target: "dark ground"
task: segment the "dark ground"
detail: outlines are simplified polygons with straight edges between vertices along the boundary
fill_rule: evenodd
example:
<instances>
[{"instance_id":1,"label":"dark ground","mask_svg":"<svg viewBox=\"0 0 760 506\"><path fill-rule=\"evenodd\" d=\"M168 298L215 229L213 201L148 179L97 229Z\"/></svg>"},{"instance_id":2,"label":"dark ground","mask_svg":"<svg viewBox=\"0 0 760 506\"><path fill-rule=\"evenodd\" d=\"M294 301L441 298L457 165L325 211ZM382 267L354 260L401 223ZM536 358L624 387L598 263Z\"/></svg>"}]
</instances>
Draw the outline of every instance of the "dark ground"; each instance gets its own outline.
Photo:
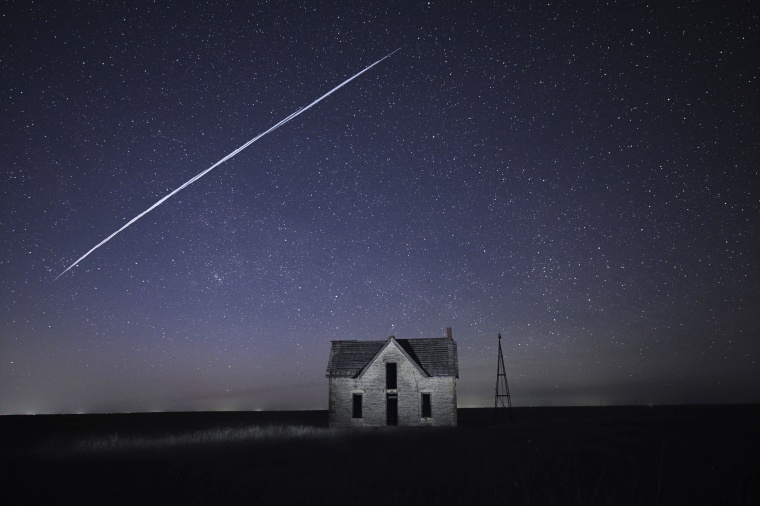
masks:
<instances>
[{"instance_id":1,"label":"dark ground","mask_svg":"<svg viewBox=\"0 0 760 506\"><path fill-rule=\"evenodd\" d=\"M494 423L492 409L460 409L458 428L405 428L340 431L327 429L327 412L245 412L0 416L0 504L72 503L137 504L394 504L585 504L760 504L760 405L742 406L515 408L513 422ZM182 435L211 434L209 438L190 441ZM230 434L260 434L234 441L227 439ZM277 432L282 426L307 426L303 429Z\"/></svg>"}]
</instances>

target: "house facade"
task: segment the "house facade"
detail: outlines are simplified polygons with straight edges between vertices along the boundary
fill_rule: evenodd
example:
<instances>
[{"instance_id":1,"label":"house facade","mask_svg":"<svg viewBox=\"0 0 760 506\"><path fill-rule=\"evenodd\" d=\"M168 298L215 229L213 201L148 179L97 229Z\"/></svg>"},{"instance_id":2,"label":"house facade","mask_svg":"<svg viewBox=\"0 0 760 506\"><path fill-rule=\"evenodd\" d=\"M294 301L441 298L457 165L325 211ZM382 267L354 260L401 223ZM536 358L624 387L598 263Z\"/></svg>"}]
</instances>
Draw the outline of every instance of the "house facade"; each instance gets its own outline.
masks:
<instances>
[{"instance_id":1,"label":"house facade","mask_svg":"<svg viewBox=\"0 0 760 506\"><path fill-rule=\"evenodd\" d=\"M457 419L456 381L458 377L458 365L457 346L448 327L446 337L425 339L397 339L392 336L382 341L332 341L327 373L329 384L329 426L337 427L402 425L403 426L456 426Z\"/></svg>"}]
</instances>

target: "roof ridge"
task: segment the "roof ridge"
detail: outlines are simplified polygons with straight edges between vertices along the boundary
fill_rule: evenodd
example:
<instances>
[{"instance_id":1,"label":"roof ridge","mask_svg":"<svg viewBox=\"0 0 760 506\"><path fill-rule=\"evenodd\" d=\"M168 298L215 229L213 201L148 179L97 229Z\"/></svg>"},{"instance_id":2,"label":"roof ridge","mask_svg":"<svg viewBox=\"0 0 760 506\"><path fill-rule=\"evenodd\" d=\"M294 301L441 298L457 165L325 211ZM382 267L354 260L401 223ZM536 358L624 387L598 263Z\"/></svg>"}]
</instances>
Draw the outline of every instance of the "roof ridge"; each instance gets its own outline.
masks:
<instances>
[{"instance_id":1,"label":"roof ridge","mask_svg":"<svg viewBox=\"0 0 760 506\"><path fill-rule=\"evenodd\" d=\"M456 341L443 337L436 338L422 338L394 339L396 343L414 364L429 376L453 376L458 377L458 357ZM374 359L377 354L389 341L385 340L337 340L331 341L332 345L326 373L328 377L351 377L360 373Z\"/></svg>"}]
</instances>

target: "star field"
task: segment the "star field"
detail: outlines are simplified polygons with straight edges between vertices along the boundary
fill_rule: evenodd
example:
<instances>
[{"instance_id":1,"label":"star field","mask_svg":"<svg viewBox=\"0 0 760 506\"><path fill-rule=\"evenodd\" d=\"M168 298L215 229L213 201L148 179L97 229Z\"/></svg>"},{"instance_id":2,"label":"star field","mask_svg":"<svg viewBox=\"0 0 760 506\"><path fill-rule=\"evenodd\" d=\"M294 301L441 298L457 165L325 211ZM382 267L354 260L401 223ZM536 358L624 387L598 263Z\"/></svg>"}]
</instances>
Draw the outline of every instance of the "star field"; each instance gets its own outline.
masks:
<instances>
[{"instance_id":1,"label":"star field","mask_svg":"<svg viewBox=\"0 0 760 506\"><path fill-rule=\"evenodd\" d=\"M704 1L661 6L642 3L488 3L389 2L381 5L220 2L202 4L135 2L128 4L34 2L3 5L0 53L0 180L0 413L237 409L326 409L329 340L440 337L452 326L460 358L459 406L489 406L494 400L497 334L501 332L515 405L757 402L760 377L759 202L758 9L748 1L721 8ZM283 127L269 134L141 219L56 281L55 277L76 259L147 207L248 140L398 47L400 51Z\"/></svg>"}]
</instances>

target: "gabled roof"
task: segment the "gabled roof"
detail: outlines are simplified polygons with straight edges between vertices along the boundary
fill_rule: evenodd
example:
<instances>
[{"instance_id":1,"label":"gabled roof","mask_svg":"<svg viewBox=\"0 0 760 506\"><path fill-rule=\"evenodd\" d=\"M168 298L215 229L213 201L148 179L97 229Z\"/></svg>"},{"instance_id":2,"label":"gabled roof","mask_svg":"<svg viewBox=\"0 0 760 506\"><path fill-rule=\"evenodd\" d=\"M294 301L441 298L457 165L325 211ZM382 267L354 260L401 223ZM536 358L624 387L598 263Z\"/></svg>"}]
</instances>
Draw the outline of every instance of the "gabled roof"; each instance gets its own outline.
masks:
<instances>
[{"instance_id":1,"label":"gabled roof","mask_svg":"<svg viewBox=\"0 0 760 506\"><path fill-rule=\"evenodd\" d=\"M447 338L413 339L393 339L396 343L417 366L430 376L453 376L458 378L458 359L456 342ZM358 377L361 373L389 342L389 340L373 341L344 340L332 342L326 377Z\"/></svg>"},{"instance_id":2,"label":"gabled roof","mask_svg":"<svg viewBox=\"0 0 760 506\"><path fill-rule=\"evenodd\" d=\"M413 359L392 335L374 356L362 369L358 374L353 377L360 378L366 371L390 345L396 347L407 360L411 362L414 367L425 377L431 377L420 365L414 357Z\"/></svg>"}]
</instances>

